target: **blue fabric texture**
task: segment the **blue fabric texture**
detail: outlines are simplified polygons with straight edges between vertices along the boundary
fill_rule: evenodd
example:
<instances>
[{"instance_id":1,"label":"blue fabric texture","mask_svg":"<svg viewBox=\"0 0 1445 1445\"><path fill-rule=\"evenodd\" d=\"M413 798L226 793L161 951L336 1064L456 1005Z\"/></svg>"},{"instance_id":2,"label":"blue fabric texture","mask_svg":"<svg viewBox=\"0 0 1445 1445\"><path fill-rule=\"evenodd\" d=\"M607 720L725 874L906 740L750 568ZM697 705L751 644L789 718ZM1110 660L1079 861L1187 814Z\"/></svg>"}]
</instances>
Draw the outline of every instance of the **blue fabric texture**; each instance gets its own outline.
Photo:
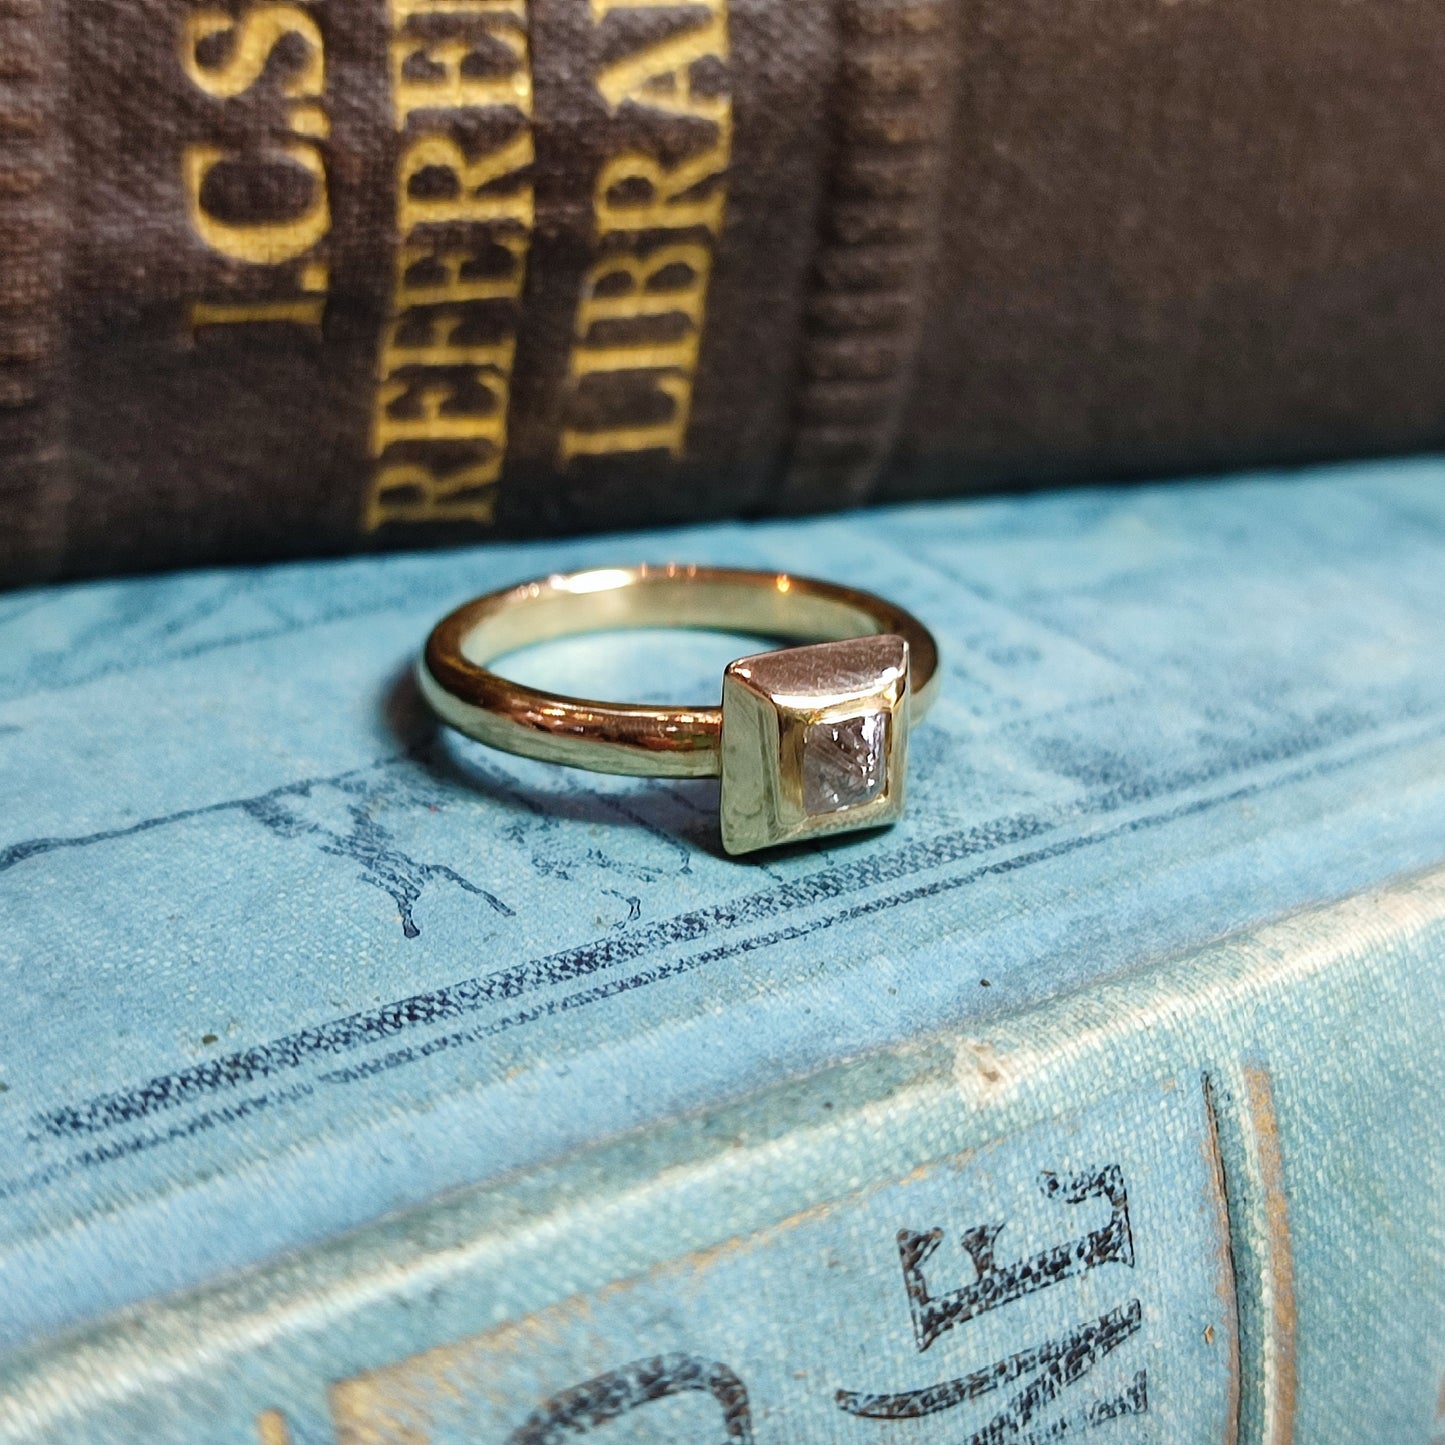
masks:
<instances>
[{"instance_id":1,"label":"blue fabric texture","mask_svg":"<svg viewBox=\"0 0 1445 1445\"><path fill-rule=\"evenodd\" d=\"M849 516L90 584L0 597L0 1439L184 1441L679 1439L878 1442L1044 1438L1053 1427L1128 1444L1243 1438L1427 1443L1445 1361L1445 1146L1441 1134L1445 823L1445 463L1424 461L1170 487L1097 490ZM416 695L409 667L432 622L467 596L550 570L645 560L776 567L862 585L910 607L936 631L944 655L941 700L912 737L909 815L888 832L734 861L717 844L716 784L604 777L508 758L435 727ZM561 691L606 697L626 675L661 701L710 701L746 638L671 634L573 639L516 658L515 675Z\"/></svg>"}]
</instances>

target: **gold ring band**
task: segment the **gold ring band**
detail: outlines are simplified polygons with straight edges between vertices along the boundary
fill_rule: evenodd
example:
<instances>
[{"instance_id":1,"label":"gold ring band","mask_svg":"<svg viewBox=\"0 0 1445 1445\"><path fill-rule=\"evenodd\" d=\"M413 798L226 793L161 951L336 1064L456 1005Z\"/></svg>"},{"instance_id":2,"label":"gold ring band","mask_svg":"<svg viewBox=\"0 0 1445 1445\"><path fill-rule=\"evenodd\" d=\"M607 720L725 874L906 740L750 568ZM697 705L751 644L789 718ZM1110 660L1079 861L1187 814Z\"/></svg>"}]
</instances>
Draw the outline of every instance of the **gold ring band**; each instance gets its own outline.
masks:
<instances>
[{"instance_id":1,"label":"gold ring band","mask_svg":"<svg viewBox=\"0 0 1445 1445\"><path fill-rule=\"evenodd\" d=\"M491 746L537 759L605 772L651 776L724 777L724 842L731 852L822 832L889 822L901 808L903 755L910 715L915 722L931 703L938 675L936 644L927 629L907 612L867 592L783 573L674 565L605 569L550 576L479 597L452 612L433 629L417 669L421 692L444 722ZM668 707L567 697L524 686L488 669L494 659L530 644L580 633L655 626L736 630L811 643L737 660L725 673L722 706ZM866 741L853 734L887 733L886 757L873 760L892 776L865 799L823 812L801 806L828 794L807 786L819 769L846 767L849 747L862 759ZM781 802L784 816L767 825L729 826L754 804L775 815ZM741 761L745 733L770 756ZM843 727L835 758L818 739ZM802 730L822 728L806 761ZM746 694L767 700L766 716L755 716ZM887 724L866 721L887 714Z\"/></svg>"}]
</instances>

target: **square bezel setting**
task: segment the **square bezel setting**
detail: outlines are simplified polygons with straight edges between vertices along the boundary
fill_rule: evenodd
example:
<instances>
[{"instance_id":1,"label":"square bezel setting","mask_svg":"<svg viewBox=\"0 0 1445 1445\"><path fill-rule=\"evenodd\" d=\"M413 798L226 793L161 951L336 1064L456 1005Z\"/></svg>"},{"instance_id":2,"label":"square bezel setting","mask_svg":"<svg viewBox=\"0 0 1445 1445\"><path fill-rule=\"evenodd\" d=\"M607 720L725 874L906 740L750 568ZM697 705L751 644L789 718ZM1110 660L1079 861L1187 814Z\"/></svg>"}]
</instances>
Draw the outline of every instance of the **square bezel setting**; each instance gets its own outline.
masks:
<instances>
[{"instance_id":1,"label":"square bezel setting","mask_svg":"<svg viewBox=\"0 0 1445 1445\"><path fill-rule=\"evenodd\" d=\"M880 826L893 822L902 814L908 737L908 650L903 637L888 634L781 649L736 660L724 672L722 704L721 820L723 849L733 855L817 836Z\"/></svg>"}]
</instances>

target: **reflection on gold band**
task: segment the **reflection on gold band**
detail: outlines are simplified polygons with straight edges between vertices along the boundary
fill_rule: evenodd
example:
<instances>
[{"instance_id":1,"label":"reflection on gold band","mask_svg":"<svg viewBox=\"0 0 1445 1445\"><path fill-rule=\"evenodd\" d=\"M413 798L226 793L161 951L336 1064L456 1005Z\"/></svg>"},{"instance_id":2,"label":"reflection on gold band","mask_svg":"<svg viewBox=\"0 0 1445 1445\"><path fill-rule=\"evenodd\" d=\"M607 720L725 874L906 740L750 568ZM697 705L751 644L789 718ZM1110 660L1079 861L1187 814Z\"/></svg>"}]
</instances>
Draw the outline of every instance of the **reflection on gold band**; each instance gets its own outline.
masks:
<instances>
[{"instance_id":1,"label":"reflection on gold band","mask_svg":"<svg viewBox=\"0 0 1445 1445\"><path fill-rule=\"evenodd\" d=\"M490 746L551 762L637 776L715 776L721 767L722 708L715 705L672 707L565 697L528 688L489 670L488 662L519 647L562 636L620 628L656 626L728 629L795 640L832 641L894 633L908 644L914 718L926 713L937 689L937 647L930 633L911 614L872 594L826 582L771 572L674 565L607 569L551 576L475 599L443 619L430 634L417 676L422 692L445 722Z\"/></svg>"}]
</instances>

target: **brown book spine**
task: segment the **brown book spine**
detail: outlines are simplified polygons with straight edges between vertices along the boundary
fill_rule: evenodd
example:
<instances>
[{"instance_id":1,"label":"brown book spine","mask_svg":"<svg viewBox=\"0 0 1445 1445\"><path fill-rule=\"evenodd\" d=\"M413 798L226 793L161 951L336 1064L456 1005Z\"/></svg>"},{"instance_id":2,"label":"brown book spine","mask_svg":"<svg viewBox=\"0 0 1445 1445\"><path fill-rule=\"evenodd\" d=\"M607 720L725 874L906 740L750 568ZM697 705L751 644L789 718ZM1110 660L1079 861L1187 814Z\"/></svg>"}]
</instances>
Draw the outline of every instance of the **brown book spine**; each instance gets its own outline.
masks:
<instances>
[{"instance_id":1,"label":"brown book spine","mask_svg":"<svg viewBox=\"0 0 1445 1445\"><path fill-rule=\"evenodd\" d=\"M1445 88L1445 29L1425 0L1231 0L1159 7L1157 0L1035 0L984 8L943 0L0 0L0 584L141 568L811 509L1012 484L1213 468L1440 445L1445 436L1445 150L1428 123Z\"/></svg>"},{"instance_id":2,"label":"brown book spine","mask_svg":"<svg viewBox=\"0 0 1445 1445\"><path fill-rule=\"evenodd\" d=\"M45 578L65 569L66 472L60 454L64 399L60 297L64 273L66 216L64 194L56 180L64 175L64 31L57 10L40 0L0 0L0 582Z\"/></svg>"}]
</instances>

